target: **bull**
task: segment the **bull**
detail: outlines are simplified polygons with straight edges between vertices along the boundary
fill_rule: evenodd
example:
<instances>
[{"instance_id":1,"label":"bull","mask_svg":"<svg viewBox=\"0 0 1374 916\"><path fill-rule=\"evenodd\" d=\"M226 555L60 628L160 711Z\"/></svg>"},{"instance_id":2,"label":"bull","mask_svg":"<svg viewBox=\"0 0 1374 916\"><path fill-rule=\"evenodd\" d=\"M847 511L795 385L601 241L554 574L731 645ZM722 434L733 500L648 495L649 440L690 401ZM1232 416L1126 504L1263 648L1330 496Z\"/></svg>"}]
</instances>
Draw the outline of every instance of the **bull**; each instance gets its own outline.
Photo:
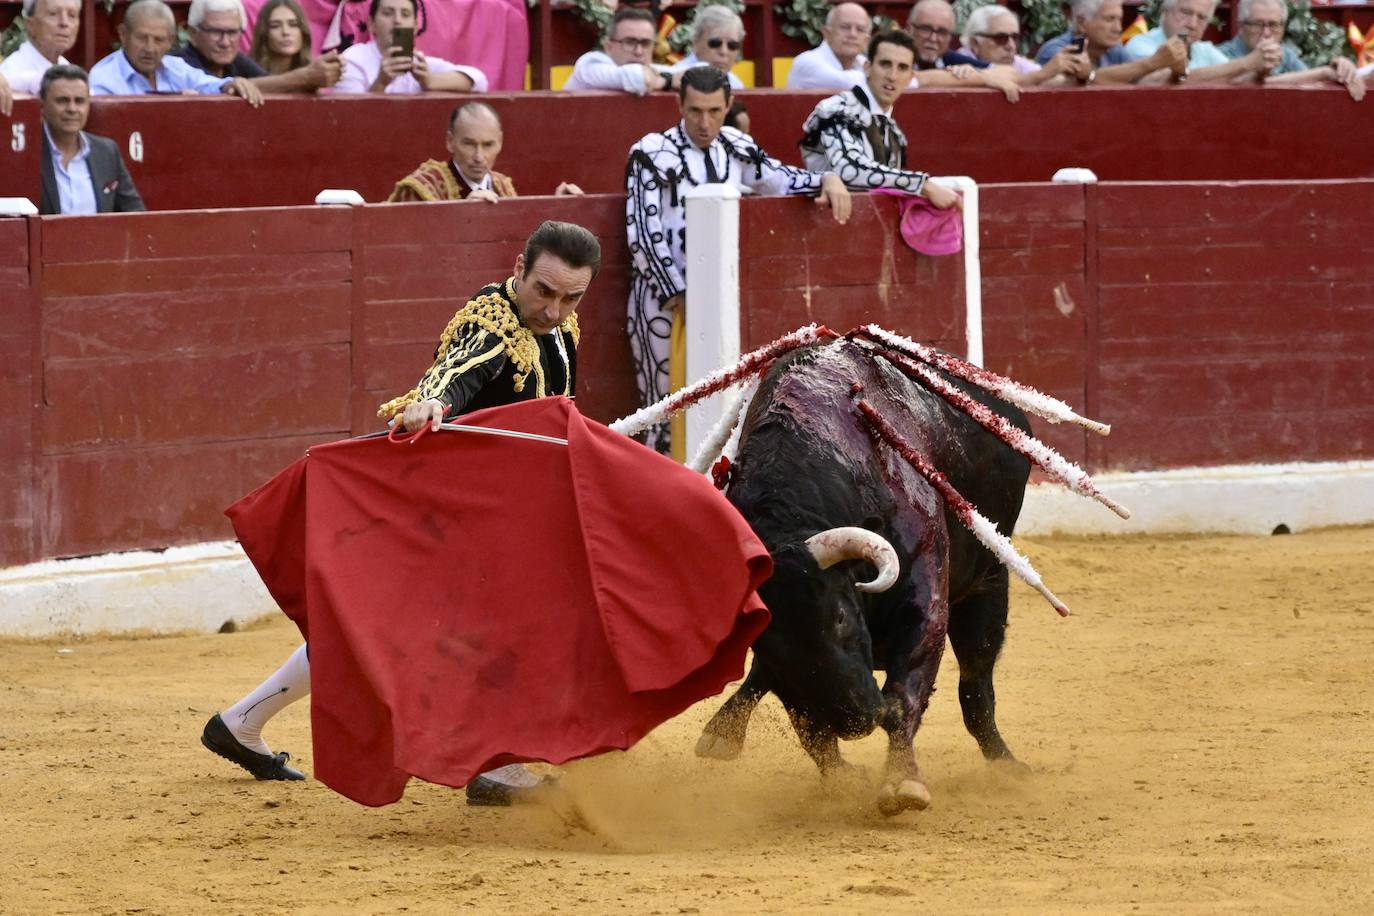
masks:
<instances>
[{"instance_id":1,"label":"bull","mask_svg":"<svg viewBox=\"0 0 1374 916\"><path fill-rule=\"evenodd\" d=\"M843 339L794 349L771 364L747 412L727 495L771 552L776 570L760 591L774 618L754 646L754 660L745 681L707 724L696 748L700 756L729 760L741 752L751 712L768 691L778 695L808 755L826 776L846 767L837 744L884 728L890 742L877 804L884 814L928 807L931 798L913 749L914 736L927 709L947 637L959 663L959 697L965 725L988 760L1017 762L997 728L993 674L1008 620L1007 568L956 519L929 480L892 449L879 445L855 404L856 390L1007 537L1011 534L1021 508L1030 462L959 409L859 342ZM946 374L948 382L1026 434L1030 425L1022 410ZM873 675L884 670L886 681L880 690Z\"/></svg>"}]
</instances>

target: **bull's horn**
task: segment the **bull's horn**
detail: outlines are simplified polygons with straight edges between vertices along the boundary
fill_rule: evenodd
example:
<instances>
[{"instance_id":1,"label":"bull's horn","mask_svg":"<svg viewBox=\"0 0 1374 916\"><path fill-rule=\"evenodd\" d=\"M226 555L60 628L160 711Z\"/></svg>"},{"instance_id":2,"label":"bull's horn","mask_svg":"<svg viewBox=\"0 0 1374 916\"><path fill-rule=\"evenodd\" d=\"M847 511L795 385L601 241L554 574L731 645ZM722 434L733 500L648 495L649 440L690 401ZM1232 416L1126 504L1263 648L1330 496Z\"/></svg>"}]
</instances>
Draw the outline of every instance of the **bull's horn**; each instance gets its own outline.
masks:
<instances>
[{"instance_id":1,"label":"bull's horn","mask_svg":"<svg viewBox=\"0 0 1374 916\"><path fill-rule=\"evenodd\" d=\"M900 563L896 552L889 542L878 534L859 527L837 527L820 532L807 539L805 543L821 569L826 569L837 563L854 559L865 559L877 568L877 576L870 581L855 584L859 592L878 593L888 590L897 580Z\"/></svg>"}]
</instances>

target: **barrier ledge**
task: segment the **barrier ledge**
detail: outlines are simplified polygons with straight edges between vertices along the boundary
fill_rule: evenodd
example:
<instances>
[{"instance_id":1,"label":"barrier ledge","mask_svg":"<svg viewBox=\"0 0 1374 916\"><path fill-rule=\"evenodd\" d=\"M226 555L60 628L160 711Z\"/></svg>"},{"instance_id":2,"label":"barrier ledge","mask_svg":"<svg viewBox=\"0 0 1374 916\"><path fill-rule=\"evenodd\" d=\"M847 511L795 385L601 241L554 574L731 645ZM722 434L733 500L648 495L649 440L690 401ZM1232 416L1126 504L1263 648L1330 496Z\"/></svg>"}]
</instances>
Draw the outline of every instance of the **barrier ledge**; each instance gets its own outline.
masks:
<instances>
[{"instance_id":1,"label":"barrier ledge","mask_svg":"<svg viewBox=\"0 0 1374 916\"><path fill-rule=\"evenodd\" d=\"M1324 527L1370 524L1374 519L1374 461L1351 461L1231 466L1097 474L1093 476L1102 492L1132 510L1132 518L1124 522L1101 507L1054 484L1037 484L1028 488L1016 534L1023 536L1113 534L1224 534L1265 535L1280 532L1280 525L1292 532Z\"/></svg>"},{"instance_id":2,"label":"barrier ledge","mask_svg":"<svg viewBox=\"0 0 1374 916\"><path fill-rule=\"evenodd\" d=\"M1369 523L1374 517L1374 461L1216 467L1096 475L1102 491L1130 507L1134 516L1127 522L1055 484L1040 484L1029 487L1016 535L1038 537L1051 535L1272 534L1281 525L1293 532L1321 527ZM275 612L275 605L236 542L217 543L44 562L0 571L0 637L43 638L105 634L215 632L230 622L238 626Z\"/></svg>"},{"instance_id":3,"label":"barrier ledge","mask_svg":"<svg viewBox=\"0 0 1374 916\"><path fill-rule=\"evenodd\" d=\"M34 638L142 633L161 634L186 631L215 632L229 624L242 625L277 609L237 542L224 541L149 551L138 551L42 562L0 570L0 636Z\"/></svg>"}]
</instances>

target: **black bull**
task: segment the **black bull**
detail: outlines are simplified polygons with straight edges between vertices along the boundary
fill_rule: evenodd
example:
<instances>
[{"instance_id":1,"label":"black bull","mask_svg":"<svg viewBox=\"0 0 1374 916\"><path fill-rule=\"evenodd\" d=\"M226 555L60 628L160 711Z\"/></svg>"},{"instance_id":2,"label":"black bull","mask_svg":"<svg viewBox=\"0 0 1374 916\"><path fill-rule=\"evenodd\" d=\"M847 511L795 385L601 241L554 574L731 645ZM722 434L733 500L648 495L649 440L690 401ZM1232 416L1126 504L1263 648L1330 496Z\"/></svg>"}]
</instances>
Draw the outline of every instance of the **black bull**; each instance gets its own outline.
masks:
<instances>
[{"instance_id":1,"label":"black bull","mask_svg":"<svg viewBox=\"0 0 1374 916\"><path fill-rule=\"evenodd\" d=\"M913 750L913 739L930 698L947 635L960 665L959 697L966 726L988 759L1014 759L996 727L993 668L1003 642L1008 613L1008 571L947 508L925 478L887 445L875 442L853 405L856 382L865 398L978 509L1009 537L1021 507L1030 463L953 406L868 349L846 340L788 353L769 370L747 414L728 496L772 553L776 571L760 591L774 618L755 646L754 662L744 683L705 727L697 753L726 760L739 754L751 711L770 689L783 703L804 747L824 773L844 766L837 739L862 737L881 725L889 735L887 771L878 801L885 814L925 806L930 802ZM864 594L855 589L856 579L872 579L869 563L844 561L823 571L804 542L819 531L857 525L881 535L896 551L901 567L895 585L880 594ZM950 378L962 390L1024 430L1030 426L1020 410ZM879 668L887 674L881 692L872 673Z\"/></svg>"}]
</instances>

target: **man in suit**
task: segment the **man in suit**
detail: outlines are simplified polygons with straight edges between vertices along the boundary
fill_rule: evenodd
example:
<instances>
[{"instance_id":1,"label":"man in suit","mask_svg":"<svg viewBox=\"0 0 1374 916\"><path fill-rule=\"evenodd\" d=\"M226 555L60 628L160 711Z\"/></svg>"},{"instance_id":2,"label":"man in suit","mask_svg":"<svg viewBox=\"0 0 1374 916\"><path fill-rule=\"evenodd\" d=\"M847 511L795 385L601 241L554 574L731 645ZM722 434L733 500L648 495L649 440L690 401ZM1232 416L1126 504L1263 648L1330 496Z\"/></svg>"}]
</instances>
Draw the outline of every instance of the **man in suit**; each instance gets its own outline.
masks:
<instances>
[{"instance_id":1,"label":"man in suit","mask_svg":"<svg viewBox=\"0 0 1374 916\"><path fill-rule=\"evenodd\" d=\"M126 168L118 147L113 140L84 132L90 108L89 76L84 69L71 65L58 65L47 70L39 86L44 124L40 212L44 214L88 214L118 211L142 211L146 208Z\"/></svg>"}]
</instances>

